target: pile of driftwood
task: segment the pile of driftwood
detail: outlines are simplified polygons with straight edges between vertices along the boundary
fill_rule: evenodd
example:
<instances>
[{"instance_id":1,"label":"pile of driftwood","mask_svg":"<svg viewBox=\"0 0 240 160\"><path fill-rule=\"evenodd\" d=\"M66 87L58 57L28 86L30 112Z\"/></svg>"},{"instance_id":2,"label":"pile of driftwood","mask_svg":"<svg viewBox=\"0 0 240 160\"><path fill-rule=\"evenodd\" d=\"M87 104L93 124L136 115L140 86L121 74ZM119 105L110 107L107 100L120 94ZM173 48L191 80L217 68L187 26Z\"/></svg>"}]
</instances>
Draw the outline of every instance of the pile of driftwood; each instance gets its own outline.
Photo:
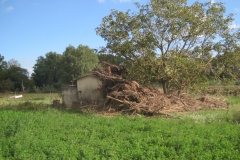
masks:
<instances>
[{"instance_id":1,"label":"pile of driftwood","mask_svg":"<svg viewBox=\"0 0 240 160\"><path fill-rule=\"evenodd\" d=\"M156 115L162 115L160 114L168 115L168 113L177 112L184 112L202 109L212 109L227 108L227 103L223 100L219 100L209 101L209 98L205 98L195 99L188 96L169 97L157 90L141 86L135 81L126 80L121 77L122 73L127 69L118 67L118 66L103 62L102 67L93 70L93 74L98 77L99 77L102 82L102 85L100 89L105 98L99 106L98 111L107 111L125 113L134 115L132 114Z\"/></svg>"}]
</instances>

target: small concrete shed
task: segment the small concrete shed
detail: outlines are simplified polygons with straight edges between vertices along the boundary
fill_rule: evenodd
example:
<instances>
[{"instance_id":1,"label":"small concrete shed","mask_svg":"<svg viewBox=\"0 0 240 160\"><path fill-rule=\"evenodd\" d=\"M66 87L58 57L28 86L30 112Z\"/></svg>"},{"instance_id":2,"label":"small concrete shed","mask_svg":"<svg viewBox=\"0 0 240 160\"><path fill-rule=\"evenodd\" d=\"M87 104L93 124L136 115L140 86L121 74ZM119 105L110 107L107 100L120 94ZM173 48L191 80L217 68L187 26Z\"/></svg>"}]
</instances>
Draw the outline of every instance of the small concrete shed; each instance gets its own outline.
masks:
<instances>
[{"instance_id":1,"label":"small concrete shed","mask_svg":"<svg viewBox=\"0 0 240 160\"><path fill-rule=\"evenodd\" d=\"M77 88L79 100L87 102L91 102L100 100L102 98L102 94L100 93L99 88L101 87L102 83L98 77L90 74L91 75L86 75L76 79L77 81Z\"/></svg>"},{"instance_id":2,"label":"small concrete shed","mask_svg":"<svg viewBox=\"0 0 240 160\"><path fill-rule=\"evenodd\" d=\"M80 105L86 103L97 103L103 97L99 89L101 87L102 83L98 77L91 74L90 74L78 78L74 80L77 82L77 85L73 87L74 86L70 86L68 87L63 89L63 106L66 108L72 108L73 106L73 104L75 108L77 103L80 107ZM76 87L75 88L75 89L72 88Z\"/></svg>"},{"instance_id":3,"label":"small concrete shed","mask_svg":"<svg viewBox=\"0 0 240 160\"><path fill-rule=\"evenodd\" d=\"M73 105L73 103L78 101L77 87L72 85L73 86L68 86L63 88L62 93L62 99L63 107L66 108L71 108Z\"/></svg>"}]
</instances>

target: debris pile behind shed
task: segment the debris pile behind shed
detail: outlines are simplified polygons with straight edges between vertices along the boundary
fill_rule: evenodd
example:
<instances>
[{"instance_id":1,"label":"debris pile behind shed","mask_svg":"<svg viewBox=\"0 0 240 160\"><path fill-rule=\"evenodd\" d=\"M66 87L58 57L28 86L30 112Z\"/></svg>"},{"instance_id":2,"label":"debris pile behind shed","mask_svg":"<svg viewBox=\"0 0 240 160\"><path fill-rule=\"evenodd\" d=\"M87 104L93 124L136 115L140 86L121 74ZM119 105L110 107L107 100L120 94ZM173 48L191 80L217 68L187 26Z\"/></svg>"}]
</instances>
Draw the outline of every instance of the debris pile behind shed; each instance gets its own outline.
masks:
<instances>
[{"instance_id":1,"label":"debris pile behind shed","mask_svg":"<svg viewBox=\"0 0 240 160\"><path fill-rule=\"evenodd\" d=\"M125 68L121 68L115 65L109 64L104 62L101 68L95 69L93 70L93 74L99 77L102 82L102 85L100 89L105 98L97 107L97 111L112 112L116 112L130 114L132 115L137 113L147 115L160 115L162 114L167 115L174 112L185 112L198 110L205 109L226 109L228 108L226 100L220 99L215 98L215 99L207 97L202 97L198 99L193 98L189 96L173 96L169 97L162 93L158 90L141 86L137 82L124 79L121 77L121 73L125 70Z\"/></svg>"}]
</instances>

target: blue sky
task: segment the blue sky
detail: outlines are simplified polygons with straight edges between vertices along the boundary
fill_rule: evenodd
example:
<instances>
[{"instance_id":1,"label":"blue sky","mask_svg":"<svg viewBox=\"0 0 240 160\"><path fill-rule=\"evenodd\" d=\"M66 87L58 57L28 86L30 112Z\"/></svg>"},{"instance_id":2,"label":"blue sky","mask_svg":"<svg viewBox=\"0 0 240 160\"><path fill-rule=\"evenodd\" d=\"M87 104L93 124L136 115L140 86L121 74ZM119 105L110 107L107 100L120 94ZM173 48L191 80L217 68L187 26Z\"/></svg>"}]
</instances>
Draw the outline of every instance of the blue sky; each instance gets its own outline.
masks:
<instances>
[{"instance_id":1,"label":"blue sky","mask_svg":"<svg viewBox=\"0 0 240 160\"><path fill-rule=\"evenodd\" d=\"M95 28L99 26L103 17L110 14L111 9L125 11L129 9L133 10L137 8L132 3L137 1L144 5L149 0L0 0L0 54L5 57L5 61L12 59L16 60L20 63L22 68L26 68L32 74L32 68L36 62L36 61L39 56L45 56L45 54L51 51L62 54L67 46L72 45L76 47L81 44L83 45L87 45L91 48L98 48L106 44L102 38L96 35ZM235 22L231 25L234 27L240 27L240 0L212 0L212 2L224 2L227 9L227 13L235 13ZM189 0L189 4L195 2L195 0ZM199 0L199 2L206 2L210 0Z\"/></svg>"}]
</instances>

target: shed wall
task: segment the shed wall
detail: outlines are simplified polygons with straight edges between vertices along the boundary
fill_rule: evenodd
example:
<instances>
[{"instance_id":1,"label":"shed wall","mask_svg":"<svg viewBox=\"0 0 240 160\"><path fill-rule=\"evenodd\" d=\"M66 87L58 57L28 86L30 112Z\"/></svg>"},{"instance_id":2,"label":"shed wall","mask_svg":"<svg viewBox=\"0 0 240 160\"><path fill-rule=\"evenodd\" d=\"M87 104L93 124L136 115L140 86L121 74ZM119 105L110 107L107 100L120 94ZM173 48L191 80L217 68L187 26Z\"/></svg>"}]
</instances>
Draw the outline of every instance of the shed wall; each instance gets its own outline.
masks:
<instances>
[{"instance_id":1,"label":"shed wall","mask_svg":"<svg viewBox=\"0 0 240 160\"><path fill-rule=\"evenodd\" d=\"M77 80L77 87L79 99L83 101L97 101L101 99L102 98L102 94L100 93L99 88L101 87L102 83L97 77L93 76L85 76L87 77L83 77Z\"/></svg>"},{"instance_id":2,"label":"shed wall","mask_svg":"<svg viewBox=\"0 0 240 160\"><path fill-rule=\"evenodd\" d=\"M77 86L69 86L64 88L63 87L62 96L63 107L67 108L71 108L73 104L73 102L74 102L78 101Z\"/></svg>"}]
</instances>

